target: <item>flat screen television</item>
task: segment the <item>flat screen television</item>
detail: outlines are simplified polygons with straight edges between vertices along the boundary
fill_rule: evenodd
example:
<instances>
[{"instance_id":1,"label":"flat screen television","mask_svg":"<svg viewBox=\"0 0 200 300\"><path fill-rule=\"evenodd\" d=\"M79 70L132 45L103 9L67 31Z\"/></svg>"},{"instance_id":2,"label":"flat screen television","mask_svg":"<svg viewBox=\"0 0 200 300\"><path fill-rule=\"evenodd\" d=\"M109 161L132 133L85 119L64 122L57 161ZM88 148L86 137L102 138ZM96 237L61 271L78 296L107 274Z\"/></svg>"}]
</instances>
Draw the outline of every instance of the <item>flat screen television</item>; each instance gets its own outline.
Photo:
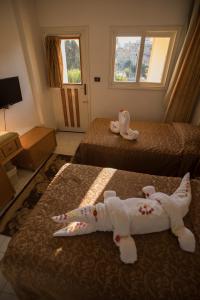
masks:
<instances>
[{"instance_id":1,"label":"flat screen television","mask_svg":"<svg viewBox=\"0 0 200 300\"><path fill-rule=\"evenodd\" d=\"M22 96L20 87L19 78L17 77L9 77L11 78L0 79L0 109L3 108L8 108L8 106L16 103L20 101L22 101Z\"/></svg>"}]
</instances>

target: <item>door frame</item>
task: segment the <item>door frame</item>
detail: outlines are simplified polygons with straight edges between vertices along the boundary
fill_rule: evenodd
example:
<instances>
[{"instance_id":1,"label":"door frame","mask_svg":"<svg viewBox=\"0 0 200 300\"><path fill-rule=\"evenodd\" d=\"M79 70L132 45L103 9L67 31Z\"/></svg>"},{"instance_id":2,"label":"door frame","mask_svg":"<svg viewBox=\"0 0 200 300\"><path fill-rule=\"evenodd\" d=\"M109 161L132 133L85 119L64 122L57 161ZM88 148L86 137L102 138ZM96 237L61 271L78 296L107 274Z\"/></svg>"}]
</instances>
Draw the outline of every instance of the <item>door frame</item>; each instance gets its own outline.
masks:
<instances>
[{"instance_id":1,"label":"door frame","mask_svg":"<svg viewBox=\"0 0 200 300\"><path fill-rule=\"evenodd\" d=\"M43 26L39 28L41 28L42 40L43 44L44 58L46 57L45 48L45 39L47 35L57 36L55 35L57 35L61 37L70 36L76 36L76 35L81 37L81 35L84 36L84 45L81 45L81 51L84 47L85 58L84 56L84 69L83 84L87 82L87 90L88 110L88 125L90 124L91 118L91 107L90 78L90 74L89 53L89 27L87 26L61 26L57 27L57 26L49 27ZM53 99L53 93L50 94L52 94L52 98L53 106L54 107L55 102ZM76 132L84 132L82 131L77 131L76 129ZM62 86L67 88L67 85ZM81 52L80 54L83 59ZM50 87L47 88L51 89ZM56 115L55 118L56 120Z\"/></svg>"}]
</instances>

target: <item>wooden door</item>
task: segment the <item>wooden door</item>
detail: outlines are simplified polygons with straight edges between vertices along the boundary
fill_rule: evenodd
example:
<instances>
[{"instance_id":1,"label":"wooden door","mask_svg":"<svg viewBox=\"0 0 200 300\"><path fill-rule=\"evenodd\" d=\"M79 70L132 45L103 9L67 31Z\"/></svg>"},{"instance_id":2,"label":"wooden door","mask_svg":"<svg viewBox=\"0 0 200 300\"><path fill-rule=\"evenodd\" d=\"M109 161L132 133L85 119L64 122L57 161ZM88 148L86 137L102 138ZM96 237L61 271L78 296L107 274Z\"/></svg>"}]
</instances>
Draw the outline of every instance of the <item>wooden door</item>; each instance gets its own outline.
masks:
<instances>
[{"instance_id":1,"label":"wooden door","mask_svg":"<svg viewBox=\"0 0 200 300\"><path fill-rule=\"evenodd\" d=\"M61 39L61 47L63 67L63 86L60 90L60 96L61 111L57 117L58 122L58 126L60 130L69 131L77 131L79 132L86 131L89 123L88 79L88 73L86 59L86 49L85 45L86 41L85 39L86 37L82 34L77 34L75 35L66 36Z\"/></svg>"}]
</instances>

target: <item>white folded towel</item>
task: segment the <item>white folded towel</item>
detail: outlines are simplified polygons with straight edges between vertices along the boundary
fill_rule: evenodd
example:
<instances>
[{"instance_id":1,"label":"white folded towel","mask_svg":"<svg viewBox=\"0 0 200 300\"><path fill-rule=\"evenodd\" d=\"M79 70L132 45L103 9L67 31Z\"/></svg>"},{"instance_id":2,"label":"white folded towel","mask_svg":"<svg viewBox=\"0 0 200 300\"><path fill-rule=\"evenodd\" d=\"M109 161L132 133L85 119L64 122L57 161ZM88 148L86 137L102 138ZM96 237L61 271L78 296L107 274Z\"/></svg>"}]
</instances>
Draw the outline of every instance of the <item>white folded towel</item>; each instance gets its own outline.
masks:
<instances>
[{"instance_id":1,"label":"white folded towel","mask_svg":"<svg viewBox=\"0 0 200 300\"><path fill-rule=\"evenodd\" d=\"M130 120L130 116L129 112L124 110L120 110L119 113L119 121L111 121L110 124L110 130L114 133L120 133L120 134L124 139L131 140L135 140L138 138L139 134L140 133L136 130L131 130L133 129L129 128Z\"/></svg>"},{"instance_id":2,"label":"white folded towel","mask_svg":"<svg viewBox=\"0 0 200 300\"><path fill-rule=\"evenodd\" d=\"M111 121L110 124L110 129L112 132L117 134L121 132L120 131L119 121Z\"/></svg>"},{"instance_id":3,"label":"white folded towel","mask_svg":"<svg viewBox=\"0 0 200 300\"><path fill-rule=\"evenodd\" d=\"M178 239L181 249L191 252L195 252L195 238L192 232L184 226L183 218L188 212L191 199L191 189L190 187L189 172L183 178L180 185L176 191L170 196L160 192L156 192L154 186L148 186L143 188L146 198L130 198L123 200L116 196L116 191L104 191L104 203L99 203L95 205L89 205L85 207L78 208L68 213L52 217L55 222L62 223L70 223L70 224L54 233L53 236L72 236L92 233L98 231L113 231L113 242L119 247L121 260L125 263L134 263L137 259L137 251L134 239L131 235L138 234L143 234L153 232L159 232L171 228L171 230Z\"/></svg>"}]
</instances>

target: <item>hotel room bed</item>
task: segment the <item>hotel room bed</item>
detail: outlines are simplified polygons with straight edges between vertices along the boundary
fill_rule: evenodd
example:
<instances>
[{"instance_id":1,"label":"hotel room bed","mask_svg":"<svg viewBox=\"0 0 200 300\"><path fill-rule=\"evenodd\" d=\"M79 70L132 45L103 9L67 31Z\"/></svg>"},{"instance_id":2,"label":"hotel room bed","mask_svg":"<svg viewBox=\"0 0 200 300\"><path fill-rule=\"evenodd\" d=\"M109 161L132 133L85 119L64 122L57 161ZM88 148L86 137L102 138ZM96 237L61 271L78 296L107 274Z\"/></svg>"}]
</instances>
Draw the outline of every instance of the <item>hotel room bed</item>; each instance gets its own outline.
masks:
<instances>
[{"instance_id":1,"label":"hotel room bed","mask_svg":"<svg viewBox=\"0 0 200 300\"><path fill-rule=\"evenodd\" d=\"M15 289L19 299L42 300L74 299L72 300L124 299L128 300L133 299L178 299L199 300L200 271L200 249L199 245L200 231L200 181L196 180L191 181L193 199L190 206L190 211L185 220L186 226L192 230L195 235L197 243L196 251L192 254L182 251L179 247L176 237L169 231L145 235L135 236L138 253L138 261L132 265L125 265L120 261L119 252L112 239L112 233L99 232L83 236L53 238L52 234L61 226L51 221L50 217L87 204L102 201L103 190L115 190L122 199L135 196L142 196L141 192L142 186L153 185L160 191L171 194L177 187L182 179L173 177L164 177L98 167L80 165L66 164L59 172L50 185L45 193L32 212L29 218L19 231L12 239L1 264L3 273Z\"/></svg>"},{"instance_id":2,"label":"hotel room bed","mask_svg":"<svg viewBox=\"0 0 200 300\"><path fill-rule=\"evenodd\" d=\"M109 127L110 119L95 119L92 123L86 135L80 144L77 150L74 158L74 162L81 164L110 167L125 170L158 175L175 176L182 176L189 170L192 177L196 176L200 176L200 127L194 126L184 123L174 123L170 124L166 123L146 122L132 122L130 127L139 131L140 135L137 141L129 141L124 139L119 135L111 133Z\"/></svg>"}]
</instances>

